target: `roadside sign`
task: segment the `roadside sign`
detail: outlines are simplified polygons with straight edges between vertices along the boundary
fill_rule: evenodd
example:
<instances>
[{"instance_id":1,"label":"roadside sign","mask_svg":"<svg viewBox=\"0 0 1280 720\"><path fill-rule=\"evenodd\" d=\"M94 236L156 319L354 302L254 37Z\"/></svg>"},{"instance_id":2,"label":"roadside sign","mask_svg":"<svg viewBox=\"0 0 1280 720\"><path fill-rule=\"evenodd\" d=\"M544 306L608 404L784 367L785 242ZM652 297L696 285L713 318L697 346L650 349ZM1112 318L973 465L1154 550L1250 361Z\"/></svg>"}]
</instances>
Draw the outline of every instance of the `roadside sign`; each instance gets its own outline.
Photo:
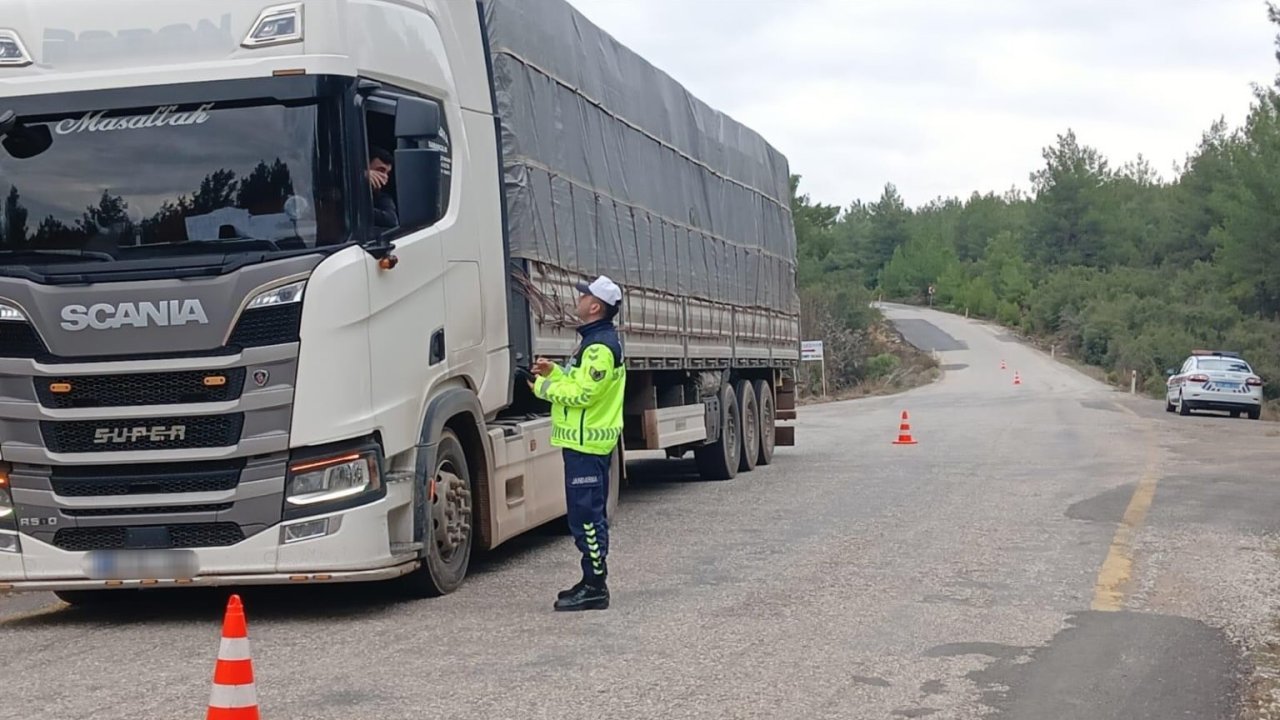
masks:
<instances>
[{"instance_id":1,"label":"roadside sign","mask_svg":"<svg viewBox=\"0 0 1280 720\"><path fill-rule=\"evenodd\" d=\"M801 361L820 361L824 360L824 345L822 340L815 341L802 341L801 346Z\"/></svg>"},{"instance_id":2,"label":"roadside sign","mask_svg":"<svg viewBox=\"0 0 1280 720\"><path fill-rule=\"evenodd\" d=\"M801 361L815 361L820 363L822 376L823 396L827 396L827 381L825 368L824 345L820 339L815 341L802 341L801 346Z\"/></svg>"}]
</instances>

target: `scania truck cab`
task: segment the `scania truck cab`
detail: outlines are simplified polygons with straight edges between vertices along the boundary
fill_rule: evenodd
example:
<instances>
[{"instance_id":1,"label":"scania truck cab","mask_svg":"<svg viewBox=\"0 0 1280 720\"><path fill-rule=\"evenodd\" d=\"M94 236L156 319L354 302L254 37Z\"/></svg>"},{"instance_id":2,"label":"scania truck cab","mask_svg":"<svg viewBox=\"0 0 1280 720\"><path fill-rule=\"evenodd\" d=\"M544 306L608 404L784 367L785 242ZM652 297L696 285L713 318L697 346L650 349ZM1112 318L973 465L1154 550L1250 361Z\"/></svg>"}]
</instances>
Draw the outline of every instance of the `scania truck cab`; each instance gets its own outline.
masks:
<instances>
[{"instance_id":1,"label":"scania truck cab","mask_svg":"<svg viewBox=\"0 0 1280 720\"><path fill-rule=\"evenodd\" d=\"M482 4L464 0L316 0L279 4L254 0L0 0L0 540L0 590L52 590L73 603L149 587L398 579L426 596L452 591L463 581L473 547L489 547L564 514L561 460L545 412L529 409L516 367L531 359L529 309L511 292L500 141ZM670 440L691 446L718 438L704 427L701 398L689 399L699 430ZM370 161L382 150L392 157L391 183L376 182Z\"/></svg>"}]
</instances>

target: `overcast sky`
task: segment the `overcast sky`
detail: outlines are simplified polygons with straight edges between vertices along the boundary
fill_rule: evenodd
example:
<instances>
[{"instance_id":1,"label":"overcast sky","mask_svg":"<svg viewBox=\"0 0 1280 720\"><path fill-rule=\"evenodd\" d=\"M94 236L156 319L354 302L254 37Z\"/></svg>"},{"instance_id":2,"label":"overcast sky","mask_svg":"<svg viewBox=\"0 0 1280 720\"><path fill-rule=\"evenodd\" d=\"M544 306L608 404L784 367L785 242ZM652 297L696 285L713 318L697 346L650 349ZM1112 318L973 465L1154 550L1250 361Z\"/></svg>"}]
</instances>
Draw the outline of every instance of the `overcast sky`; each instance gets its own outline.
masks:
<instances>
[{"instance_id":1,"label":"overcast sky","mask_svg":"<svg viewBox=\"0 0 1280 720\"><path fill-rule=\"evenodd\" d=\"M1252 83L1269 84L1275 76L1274 31L1260 0L569 0L590 19L685 85L695 95L753 128L788 157L792 172L803 176L800 190L823 202L844 205L857 198L874 200L891 180L912 206L939 197L1029 187L1028 175L1042 164L1041 150L1069 127L1117 166L1142 153L1167 179L1218 116L1237 126L1248 111Z\"/></svg>"}]
</instances>

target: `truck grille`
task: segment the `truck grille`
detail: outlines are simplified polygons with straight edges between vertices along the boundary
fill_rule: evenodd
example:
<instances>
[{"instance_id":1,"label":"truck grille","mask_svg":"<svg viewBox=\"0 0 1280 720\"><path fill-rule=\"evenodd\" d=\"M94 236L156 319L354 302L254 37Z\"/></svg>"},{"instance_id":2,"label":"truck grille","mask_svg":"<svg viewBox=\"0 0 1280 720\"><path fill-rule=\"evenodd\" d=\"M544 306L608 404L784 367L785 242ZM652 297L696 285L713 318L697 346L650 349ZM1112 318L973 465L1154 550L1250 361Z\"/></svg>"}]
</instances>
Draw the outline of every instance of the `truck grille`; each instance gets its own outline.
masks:
<instances>
[{"instance_id":1,"label":"truck grille","mask_svg":"<svg viewBox=\"0 0 1280 720\"><path fill-rule=\"evenodd\" d=\"M236 523L203 523L197 524L154 526L143 528L113 527L65 528L58 530L54 537L53 544L60 549L79 552L97 550L124 549L134 545L130 540L131 530L146 530L151 538L158 532L167 533L167 544L160 543L166 548L181 548L222 547L233 545L244 539L243 531ZM147 543L145 547L155 547L157 543Z\"/></svg>"},{"instance_id":2,"label":"truck grille","mask_svg":"<svg viewBox=\"0 0 1280 720\"><path fill-rule=\"evenodd\" d=\"M243 348L265 346L298 342L300 337L301 303L247 310L240 318L229 340L229 345Z\"/></svg>"},{"instance_id":3,"label":"truck grille","mask_svg":"<svg viewBox=\"0 0 1280 720\"><path fill-rule=\"evenodd\" d=\"M63 509L62 513L71 517L104 517L128 515L171 514L214 512L229 510L233 507L233 503L219 503L217 504L194 505L160 506L114 508L95 508Z\"/></svg>"},{"instance_id":4,"label":"truck grille","mask_svg":"<svg viewBox=\"0 0 1280 720\"><path fill-rule=\"evenodd\" d=\"M17 358L33 358L45 353L45 346L31 325L26 322L19 322L5 321L0 323L0 357Z\"/></svg>"},{"instance_id":5,"label":"truck grille","mask_svg":"<svg viewBox=\"0 0 1280 720\"><path fill-rule=\"evenodd\" d=\"M238 486L244 462L240 460L227 462L190 463L106 466L63 466L53 468L51 485L55 494L64 497L85 497L212 492L232 490Z\"/></svg>"},{"instance_id":6,"label":"truck grille","mask_svg":"<svg viewBox=\"0 0 1280 720\"><path fill-rule=\"evenodd\" d=\"M238 399L244 387L245 368L235 368L227 371L197 371L120 375L78 376L51 378L37 378L34 383L41 406L58 409L222 402ZM55 393L52 388L60 384L68 387L66 392ZM219 379L222 384L209 384Z\"/></svg>"},{"instance_id":7,"label":"truck grille","mask_svg":"<svg viewBox=\"0 0 1280 720\"><path fill-rule=\"evenodd\" d=\"M224 415L87 421L40 421L40 428L46 447L53 453L107 452L228 447L239 443L244 420L242 413Z\"/></svg>"},{"instance_id":8,"label":"truck grille","mask_svg":"<svg viewBox=\"0 0 1280 720\"><path fill-rule=\"evenodd\" d=\"M299 342L302 304L293 304L253 309L244 312L235 327L226 347L210 349L198 352L166 353L135 355L90 356L66 358L51 355L33 326L27 322L0 321L0 358L38 358L46 364L108 361L125 359L136 360L173 357L210 357L228 354L238 348L258 347Z\"/></svg>"}]
</instances>

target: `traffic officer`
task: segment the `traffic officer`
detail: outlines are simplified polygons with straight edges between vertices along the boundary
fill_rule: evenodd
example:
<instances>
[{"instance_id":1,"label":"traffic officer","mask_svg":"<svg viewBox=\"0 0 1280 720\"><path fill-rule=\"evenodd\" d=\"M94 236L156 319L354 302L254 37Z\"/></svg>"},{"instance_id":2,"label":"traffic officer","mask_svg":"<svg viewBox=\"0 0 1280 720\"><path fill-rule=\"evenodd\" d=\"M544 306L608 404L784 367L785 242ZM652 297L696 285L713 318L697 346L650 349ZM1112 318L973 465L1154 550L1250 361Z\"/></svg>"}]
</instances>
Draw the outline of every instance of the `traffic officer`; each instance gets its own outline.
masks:
<instances>
[{"instance_id":1,"label":"traffic officer","mask_svg":"<svg viewBox=\"0 0 1280 720\"><path fill-rule=\"evenodd\" d=\"M561 592L554 607L558 612L608 608L610 595L606 584L609 531L606 508L611 458L622 433L624 392L626 375L620 340L614 322L623 296L620 287L608 277L600 276L590 283L578 283L579 298L577 305L581 342L563 369L543 357L537 360L532 369L536 377L531 383L535 396L552 403L552 445L563 449L568 523L581 556L582 580L569 589Z\"/></svg>"}]
</instances>

